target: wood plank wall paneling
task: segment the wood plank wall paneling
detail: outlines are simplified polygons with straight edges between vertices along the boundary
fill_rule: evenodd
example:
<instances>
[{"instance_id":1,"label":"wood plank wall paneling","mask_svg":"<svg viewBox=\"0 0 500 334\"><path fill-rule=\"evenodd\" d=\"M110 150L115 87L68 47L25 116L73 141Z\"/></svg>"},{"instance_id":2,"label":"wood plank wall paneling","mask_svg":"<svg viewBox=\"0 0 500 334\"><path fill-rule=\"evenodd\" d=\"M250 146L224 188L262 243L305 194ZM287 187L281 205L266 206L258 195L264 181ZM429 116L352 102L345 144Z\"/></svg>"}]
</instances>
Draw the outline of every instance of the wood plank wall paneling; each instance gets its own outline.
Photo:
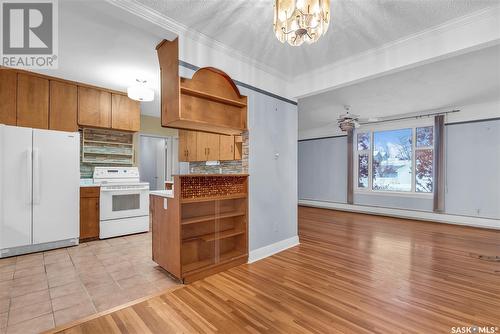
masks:
<instances>
[{"instance_id":1,"label":"wood plank wall paneling","mask_svg":"<svg viewBox=\"0 0 500 334\"><path fill-rule=\"evenodd\" d=\"M179 332L238 333L450 333L452 326L500 326L500 263L478 259L480 255L500 255L500 231L488 230L311 208L299 207L299 230L301 245L249 265L242 265L179 289L84 323L71 326L64 333L174 333Z\"/></svg>"}]
</instances>

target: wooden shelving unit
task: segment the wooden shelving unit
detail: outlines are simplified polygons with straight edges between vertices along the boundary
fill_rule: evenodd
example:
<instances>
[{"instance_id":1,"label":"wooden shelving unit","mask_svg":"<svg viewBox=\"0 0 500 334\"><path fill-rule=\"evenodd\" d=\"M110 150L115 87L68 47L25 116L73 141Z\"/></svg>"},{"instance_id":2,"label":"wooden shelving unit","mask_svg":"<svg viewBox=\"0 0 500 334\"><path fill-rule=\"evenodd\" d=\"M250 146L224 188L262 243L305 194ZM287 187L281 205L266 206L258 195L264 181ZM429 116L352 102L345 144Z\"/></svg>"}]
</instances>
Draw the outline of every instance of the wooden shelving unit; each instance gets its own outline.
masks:
<instances>
[{"instance_id":1,"label":"wooden shelving unit","mask_svg":"<svg viewBox=\"0 0 500 334\"><path fill-rule=\"evenodd\" d=\"M248 175L216 175L186 175L174 177L174 197L168 199L152 195L150 200L153 225L153 260L176 277L188 283L239 264L246 263L248 256Z\"/></svg>"},{"instance_id":2,"label":"wooden shelving unit","mask_svg":"<svg viewBox=\"0 0 500 334\"><path fill-rule=\"evenodd\" d=\"M83 129L82 142L82 163L98 164L133 165L134 155L133 134L128 132L122 132L99 129L93 129L88 128Z\"/></svg>"},{"instance_id":3,"label":"wooden shelving unit","mask_svg":"<svg viewBox=\"0 0 500 334\"><path fill-rule=\"evenodd\" d=\"M178 39L171 41L163 40L156 48L159 60L161 77L161 116L162 126L167 127L230 135L238 135L247 130L247 97L240 94L239 90L233 80L225 72L211 67L199 68L190 79L179 77L178 61L179 53Z\"/></svg>"}]
</instances>

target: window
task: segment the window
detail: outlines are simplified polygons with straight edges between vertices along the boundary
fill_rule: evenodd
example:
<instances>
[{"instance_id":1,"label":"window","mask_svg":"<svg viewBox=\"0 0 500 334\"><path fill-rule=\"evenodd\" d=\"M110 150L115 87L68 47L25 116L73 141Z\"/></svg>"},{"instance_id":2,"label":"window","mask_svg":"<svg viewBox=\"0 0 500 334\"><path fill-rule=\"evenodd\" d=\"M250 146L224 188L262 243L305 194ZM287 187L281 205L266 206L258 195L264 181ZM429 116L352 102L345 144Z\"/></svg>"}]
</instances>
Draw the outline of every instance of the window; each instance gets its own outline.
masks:
<instances>
[{"instance_id":1,"label":"window","mask_svg":"<svg viewBox=\"0 0 500 334\"><path fill-rule=\"evenodd\" d=\"M357 189L362 191L385 192L418 193L433 193L433 126L424 126L384 130L375 130L357 133L356 157Z\"/></svg>"},{"instance_id":2,"label":"window","mask_svg":"<svg viewBox=\"0 0 500 334\"><path fill-rule=\"evenodd\" d=\"M403 129L399 130L383 131L373 133L374 140L374 144L372 152L373 156L372 170L373 180L372 186L374 190L403 191L407 192L411 191L412 185L411 177L412 171L412 129Z\"/></svg>"}]
</instances>

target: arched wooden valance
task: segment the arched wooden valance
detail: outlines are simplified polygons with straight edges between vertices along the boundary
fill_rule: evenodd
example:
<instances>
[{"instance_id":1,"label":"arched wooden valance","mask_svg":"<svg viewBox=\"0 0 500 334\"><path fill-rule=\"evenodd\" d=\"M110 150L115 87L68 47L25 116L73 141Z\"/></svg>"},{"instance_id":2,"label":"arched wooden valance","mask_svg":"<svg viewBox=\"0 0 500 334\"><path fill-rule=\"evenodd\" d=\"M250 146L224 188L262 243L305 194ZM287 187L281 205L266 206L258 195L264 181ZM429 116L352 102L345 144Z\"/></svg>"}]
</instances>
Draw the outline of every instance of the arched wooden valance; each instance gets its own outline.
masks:
<instances>
[{"instance_id":1,"label":"arched wooden valance","mask_svg":"<svg viewBox=\"0 0 500 334\"><path fill-rule=\"evenodd\" d=\"M160 64L161 76L161 89L162 99L161 106L162 126L168 127L234 135L240 134L247 129L247 97L241 95L237 87L231 78L221 70L210 67L200 68L191 79L179 78L178 65L178 38L171 42L164 41L158 45L157 50Z\"/></svg>"}]
</instances>

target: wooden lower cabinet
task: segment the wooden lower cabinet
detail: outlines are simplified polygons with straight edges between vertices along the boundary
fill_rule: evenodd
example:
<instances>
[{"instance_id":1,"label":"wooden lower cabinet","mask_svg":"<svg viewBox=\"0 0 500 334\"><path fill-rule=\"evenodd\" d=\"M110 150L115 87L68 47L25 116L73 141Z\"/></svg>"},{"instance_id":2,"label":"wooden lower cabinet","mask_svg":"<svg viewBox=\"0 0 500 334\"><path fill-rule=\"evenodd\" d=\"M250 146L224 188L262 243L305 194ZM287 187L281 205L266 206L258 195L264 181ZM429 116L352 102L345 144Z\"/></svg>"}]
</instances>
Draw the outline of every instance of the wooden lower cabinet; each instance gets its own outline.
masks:
<instances>
[{"instance_id":1,"label":"wooden lower cabinet","mask_svg":"<svg viewBox=\"0 0 500 334\"><path fill-rule=\"evenodd\" d=\"M204 175L183 175L174 177L174 198L168 198L150 194L150 209L152 220L153 260L163 268L182 281L188 283L247 262L248 256L248 175L206 174Z\"/></svg>"},{"instance_id":2,"label":"wooden lower cabinet","mask_svg":"<svg viewBox=\"0 0 500 334\"><path fill-rule=\"evenodd\" d=\"M100 200L100 187L80 187L80 241L86 241L98 239L100 230L99 228L100 220L100 210L99 206Z\"/></svg>"}]
</instances>

